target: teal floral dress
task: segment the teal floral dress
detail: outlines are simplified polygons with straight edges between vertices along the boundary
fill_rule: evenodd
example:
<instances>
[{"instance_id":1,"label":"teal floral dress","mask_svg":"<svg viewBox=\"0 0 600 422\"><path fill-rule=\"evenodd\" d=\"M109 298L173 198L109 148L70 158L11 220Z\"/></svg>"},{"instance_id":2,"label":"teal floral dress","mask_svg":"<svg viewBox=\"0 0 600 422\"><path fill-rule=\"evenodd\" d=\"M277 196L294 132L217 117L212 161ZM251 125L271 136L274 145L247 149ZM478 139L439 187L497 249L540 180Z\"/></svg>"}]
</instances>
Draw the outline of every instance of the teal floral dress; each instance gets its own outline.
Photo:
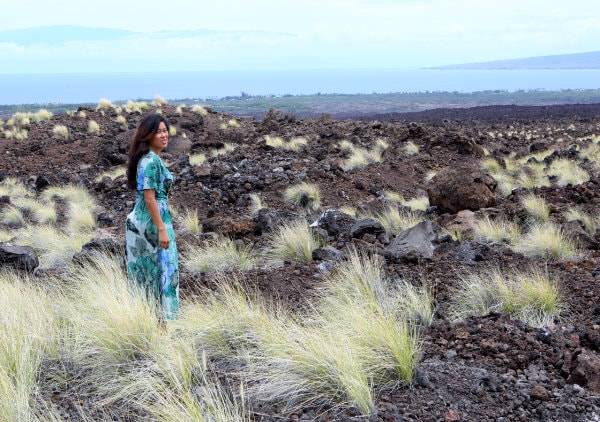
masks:
<instances>
[{"instance_id":1,"label":"teal floral dress","mask_svg":"<svg viewBox=\"0 0 600 422\"><path fill-rule=\"evenodd\" d=\"M159 306L159 318L166 320L177 320L179 309L179 277L178 256L174 232L171 217L168 206L168 193L173 181L173 176L163 163L159 156L150 151L140 158L137 169L137 191L133 210L128 214L126 222L126 252L128 276L131 285L134 290L143 292L148 300L157 301ZM156 193L156 199L161 217L166 227L170 240L168 249L158 247L158 229L152 220L144 199L144 191L148 189L154 189Z\"/></svg>"}]
</instances>

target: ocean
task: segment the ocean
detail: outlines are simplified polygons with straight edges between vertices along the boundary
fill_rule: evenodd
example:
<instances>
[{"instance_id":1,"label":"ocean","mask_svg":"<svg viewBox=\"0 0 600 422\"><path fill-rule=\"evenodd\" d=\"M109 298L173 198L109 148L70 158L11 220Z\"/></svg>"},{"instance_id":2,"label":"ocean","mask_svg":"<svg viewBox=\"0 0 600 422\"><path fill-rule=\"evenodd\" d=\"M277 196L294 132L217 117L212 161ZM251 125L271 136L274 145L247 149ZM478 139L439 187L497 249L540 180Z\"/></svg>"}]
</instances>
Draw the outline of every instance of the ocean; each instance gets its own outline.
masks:
<instances>
[{"instance_id":1,"label":"ocean","mask_svg":"<svg viewBox=\"0 0 600 422\"><path fill-rule=\"evenodd\" d=\"M600 69L575 70L571 69L525 70L445 70L423 69L354 69L330 70L282 70L163 72L116 73L0 74L0 104L86 103L96 103L103 98L113 101L124 100L153 99L157 94L166 99L217 99L229 96L239 96L243 93L251 95L270 95L353 94L454 91L466 93L487 90L504 90L508 91L531 90L600 89Z\"/></svg>"}]
</instances>

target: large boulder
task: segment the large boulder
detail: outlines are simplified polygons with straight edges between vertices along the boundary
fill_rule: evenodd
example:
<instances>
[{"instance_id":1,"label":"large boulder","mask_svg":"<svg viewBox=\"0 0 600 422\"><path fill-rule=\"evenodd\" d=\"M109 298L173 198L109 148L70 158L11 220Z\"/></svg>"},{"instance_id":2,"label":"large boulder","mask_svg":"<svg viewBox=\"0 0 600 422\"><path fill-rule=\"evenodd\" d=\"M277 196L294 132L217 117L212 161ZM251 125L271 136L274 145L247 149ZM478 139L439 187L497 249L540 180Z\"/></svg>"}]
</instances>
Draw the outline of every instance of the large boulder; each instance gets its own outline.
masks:
<instances>
[{"instance_id":1,"label":"large boulder","mask_svg":"<svg viewBox=\"0 0 600 422\"><path fill-rule=\"evenodd\" d=\"M431 259L439 239L440 228L436 223L429 221L423 221L411 228L400 233L385 249L385 256L395 259L417 260L422 258Z\"/></svg>"},{"instance_id":2,"label":"large boulder","mask_svg":"<svg viewBox=\"0 0 600 422\"><path fill-rule=\"evenodd\" d=\"M97 258L104 256L113 257L124 262L125 252L125 246L123 242L111 237L104 237L93 239L82 246L81 251L73 256L73 262L80 265L84 265L85 263L90 262Z\"/></svg>"},{"instance_id":3,"label":"large boulder","mask_svg":"<svg viewBox=\"0 0 600 422\"><path fill-rule=\"evenodd\" d=\"M438 211L444 213L456 213L462 210L470 210L474 211L483 208L487 208L496 205L497 199L495 192L497 183L491 176L474 164L470 163L465 163L448 167L442 170L433 177L429 184L427 191L429 196L430 205L437 207Z\"/></svg>"},{"instance_id":4,"label":"large boulder","mask_svg":"<svg viewBox=\"0 0 600 422\"><path fill-rule=\"evenodd\" d=\"M39 265L39 260L33 248L26 246L15 246L8 243L0 243L0 268L8 267L8 268L30 272L36 269Z\"/></svg>"},{"instance_id":5,"label":"large boulder","mask_svg":"<svg viewBox=\"0 0 600 422\"><path fill-rule=\"evenodd\" d=\"M596 394L600 393L600 357L597 353L582 348L579 353L574 356L571 363L570 373L566 383L576 384L587 387Z\"/></svg>"},{"instance_id":6,"label":"large boulder","mask_svg":"<svg viewBox=\"0 0 600 422\"><path fill-rule=\"evenodd\" d=\"M319 216L317 220L312 223L309 227L316 229L323 237L328 239L329 242L340 240L347 242L351 239L351 230L358 220L354 217L350 215L335 209L328 209Z\"/></svg>"},{"instance_id":7,"label":"large boulder","mask_svg":"<svg viewBox=\"0 0 600 422\"><path fill-rule=\"evenodd\" d=\"M260 232L263 233L274 232L281 224L289 224L299 220L305 220L305 217L299 214L284 210L270 210L266 208L261 208L258 212L256 219Z\"/></svg>"}]
</instances>

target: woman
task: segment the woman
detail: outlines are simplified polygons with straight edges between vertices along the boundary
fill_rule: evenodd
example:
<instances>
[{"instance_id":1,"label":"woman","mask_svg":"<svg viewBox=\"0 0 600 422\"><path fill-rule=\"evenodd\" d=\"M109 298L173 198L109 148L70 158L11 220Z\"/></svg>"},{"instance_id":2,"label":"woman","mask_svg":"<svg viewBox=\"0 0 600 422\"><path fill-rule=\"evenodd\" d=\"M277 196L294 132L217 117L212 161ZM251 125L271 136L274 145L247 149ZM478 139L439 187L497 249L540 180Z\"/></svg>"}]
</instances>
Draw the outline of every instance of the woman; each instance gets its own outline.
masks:
<instances>
[{"instance_id":1,"label":"woman","mask_svg":"<svg viewBox=\"0 0 600 422\"><path fill-rule=\"evenodd\" d=\"M168 192L173 182L173 177L160 158L159 153L167 147L169 140L169 124L160 114L151 114L141 121L134 135L128 155L127 174L128 187L136 191L135 204L126 221L126 252L128 275L132 287L144 293L149 300L158 302L159 319L169 321L177 318L179 309L179 278L177 249L167 199Z\"/></svg>"}]
</instances>

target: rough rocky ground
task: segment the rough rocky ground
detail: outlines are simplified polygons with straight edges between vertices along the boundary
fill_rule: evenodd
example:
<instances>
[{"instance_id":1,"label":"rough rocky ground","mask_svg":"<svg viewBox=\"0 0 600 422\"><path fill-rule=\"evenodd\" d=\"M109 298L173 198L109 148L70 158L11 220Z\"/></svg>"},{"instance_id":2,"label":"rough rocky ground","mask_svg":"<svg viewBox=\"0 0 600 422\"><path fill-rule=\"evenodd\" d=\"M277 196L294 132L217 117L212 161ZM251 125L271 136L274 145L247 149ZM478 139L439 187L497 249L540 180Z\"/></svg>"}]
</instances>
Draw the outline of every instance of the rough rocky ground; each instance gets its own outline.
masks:
<instances>
[{"instance_id":1,"label":"rough rocky ground","mask_svg":"<svg viewBox=\"0 0 600 422\"><path fill-rule=\"evenodd\" d=\"M387 260L386 269L392 276L425 283L435 292L437 310L434 324L424 332L419 370L413 385L382 392L377 399L377 413L367 418L347 408L322 409L306 408L291 414L277 407L258 409L255 420L384 421L593 421L600 420L600 255L598 234L588 238L584 256L575 260L539 260L528 258L501 245L482 244L466 239L460 242L447 239L437 247L431 259ZM169 105L161 107L163 115L178 129L164 158L177 178L170 201L179 210L196 209L205 230L232 235L248 244L260 241L261 225L249 212L249 194L258 193L270 210L299 211L283 200L283 189L300 181L309 181L320 186L323 210L348 205L373 209L381 204L381 195L386 190L399 192L409 199L427 190L426 173L465 163L479 163L484 147L495 159L552 147L567 156L578 139L600 134L600 105L537 107L491 107L463 110L435 110L411 116L377 116L370 120L338 120L325 116L304 120L270 111L263 120L213 113L202 116L185 109L181 115ZM101 205L97 223L108 233L118 238L124 233L123 221L133 199L122 178L97 180L98 176L125 163L128 144L141 114L129 114L127 130L115 123L116 112L85 109L86 117L57 115L49 122L31 123L26 141L0 138L0 177L18 177L35 189L49 184L77 183L87 186ZM464 268L523 268L537 264L559 279L568 310L548 328L534 329L498 313L459 322L450 322L447 317L448 301ZM292 307L303 307L318 282L318 261L307 264L286 262L283 268L256 270L256 282L266 297L276 297ZM548 201L554 214L575 203L595 213L600 205L600 180L595 173L588 182L575 186L538 188L533 190ZM345 153L338 146L345 139L357 146L371 147L379 137L390 143L381 163L348 172L340 168ZM302 136L310 142L299 154L265 146L264 135L288 138ZM506 198L499 198L496 205L476 211L477 215L519 215L518 192ZM190 166L188 155L223 147L227 142L236 145L235 151L209 159L203 166ZM195 287L211 282L183 273L182 296L194 294ZM430 210L429 215L443 226L452 221L456 214ZM51 134L55 124L63 124L70 128L69 140L62 140ZM92 119L100 123L100 135L87 135L87 122ZM409 157L402 150L410 141L419 146L420 152ZM361 242L376 243L376 239L366 236ZM472 259L464 258L465 247ZM233 118L238 124L227 124Z\"/></svg>"}]
</instances>

